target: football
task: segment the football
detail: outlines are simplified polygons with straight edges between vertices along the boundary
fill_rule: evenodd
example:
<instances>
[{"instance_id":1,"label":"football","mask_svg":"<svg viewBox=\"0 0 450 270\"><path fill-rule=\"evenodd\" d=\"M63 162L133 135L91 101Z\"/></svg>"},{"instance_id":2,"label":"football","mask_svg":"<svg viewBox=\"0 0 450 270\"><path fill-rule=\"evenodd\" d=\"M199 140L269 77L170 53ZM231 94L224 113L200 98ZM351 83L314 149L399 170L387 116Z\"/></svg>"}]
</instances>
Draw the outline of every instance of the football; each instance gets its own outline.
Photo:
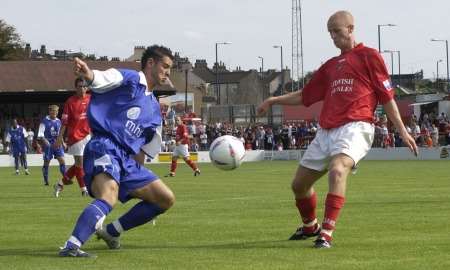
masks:
<instances>
[{"instance_id":1,"label":"football","mask_svg":"<svg viewBox=\"0 0 450 270\"><path fill-rule=\"evenodd\" d=\"M245 155L245 150L242 142L237 138L233 136L228 135L224 135L215 139L212 143L210 147L209 155L212 163L218 168L224 170L232 170L238 168L241 164Z\"/></svg>"}]
</instances>

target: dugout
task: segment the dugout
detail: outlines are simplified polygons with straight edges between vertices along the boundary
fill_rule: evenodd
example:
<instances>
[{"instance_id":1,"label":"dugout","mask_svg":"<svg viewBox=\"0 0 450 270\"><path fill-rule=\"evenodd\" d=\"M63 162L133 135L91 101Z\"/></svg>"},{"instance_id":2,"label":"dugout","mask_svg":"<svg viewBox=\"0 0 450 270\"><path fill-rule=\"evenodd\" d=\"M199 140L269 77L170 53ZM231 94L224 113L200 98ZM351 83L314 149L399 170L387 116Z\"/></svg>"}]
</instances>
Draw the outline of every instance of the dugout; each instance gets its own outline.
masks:
<instances>
[{"instance_id":1,"label":"dugout","mask_svg":"<svg viewBox=\"0 0 450 270\"><path fill-rule=\"evenodd\" d=\"M61 107L64 103L75 91L74 84L75 77L73 73L73 61L0 61L0 120L11 119L12 117L27 118L40 118L46 115L48 111L47 109L49 104L55 104L60 105L60 111L62 111ZM88 61L87 63L91 69L104 70L111 68L124 68L138 70L141 68L139 62L101 61ZM176 94L176 90L168 86L165 86L153 92L158 97L168 96Z\"/></svg>"}]
</instances>

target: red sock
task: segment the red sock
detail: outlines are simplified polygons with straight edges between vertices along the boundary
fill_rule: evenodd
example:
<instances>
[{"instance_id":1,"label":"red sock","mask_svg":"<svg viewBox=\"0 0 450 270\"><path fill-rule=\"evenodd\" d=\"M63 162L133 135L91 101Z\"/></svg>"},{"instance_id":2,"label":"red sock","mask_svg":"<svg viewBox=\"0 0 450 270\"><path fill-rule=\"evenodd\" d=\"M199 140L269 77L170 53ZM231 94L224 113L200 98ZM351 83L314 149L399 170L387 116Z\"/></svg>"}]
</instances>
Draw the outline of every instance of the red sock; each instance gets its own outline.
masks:
<instances>
[{"instance_id":1,"label":"red sock","mask_svg":"<svg viewBox=\"0 0 450 270\"><path fill-rule=\"evenodd\" d=\"M185 161L194 171L197 170L197 166L196 165L192 160L188 159Z\"/></svg>"},{"instance_id":2,"label":"red sock","mask_svg":"<svg viewBox=\"0 0 450 270\"><path fill-rule=\"evenodd\" d=\"M300 199L296 199L296 205L299 211L301 218L303 222L304 226L303 230L307 233L312 233L316 230L317 226L316 213L317 200L317 196L315 192L309 197L308 197Z\"/></svg>"},{"instance_id":3,"label":"red sock","mask_svg":"<svg viewBox=\"0 0 450 270\"><path fill-rule=\"evenodd\" d=\"M170 172L171 172L175 173L177 166L177 161L172 160L171 167L170 168Z\"/></svg>"},{"instance_id":4,"label":"red sock","mask_svg":"<svg viewBox=\"0 0 450 270\"><path fill-rule=\"evenodd\" d=\"M84 188L85 187L84 176L84 172L83 168L79 167L75 167L77 168L76 171L76 177L78 184L80 188Z\"/></svg>"},{"instance_id":5,"label":"red sock","mask_svg":"<svg viewBox=\"0 0 450 270\"><path fill-rule=\"evenodd\" d=\"M73 183L72 180L72 179L76 174L76 166L71 166L66 172L63 177L62 180L63 184L65 185L69 185Z\"/></svg>"},{"instance_id":6,"label":"red sock","mask_svg":"<svg viewBox=\"0 0 450 270\"><path fill-rule=\"evenodd\" d=\"M331 235L335 229L335 225L337 220L339 216L340 211L343 206L345 201L345 197L330 193L328 193L325 203L325 209L324 218L322 226L321 236L325 238L327 241L331 241L332 239Z\"/></svg>"}]
</instances>

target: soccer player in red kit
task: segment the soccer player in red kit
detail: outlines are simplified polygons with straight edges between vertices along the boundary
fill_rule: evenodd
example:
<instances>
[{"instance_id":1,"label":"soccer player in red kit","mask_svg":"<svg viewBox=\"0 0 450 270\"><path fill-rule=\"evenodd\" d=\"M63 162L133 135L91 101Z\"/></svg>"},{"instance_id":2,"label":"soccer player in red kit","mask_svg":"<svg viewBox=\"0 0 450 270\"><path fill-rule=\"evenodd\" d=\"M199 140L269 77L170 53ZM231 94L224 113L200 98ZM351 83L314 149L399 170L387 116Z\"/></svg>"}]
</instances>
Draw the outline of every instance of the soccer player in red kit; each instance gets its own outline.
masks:
<instances>
[{"instance_id":1,"label":"soccer player in red kit","mask_svg":"<svg viewBox=\"0 0 450 270\"><path fill-rule=\"evenodd\" d=\"M405 145L416 155L418 150L414 140L408 133L402 121L396 104L394 100L394 90L391 85L386 67L380 54L376 50L355 42L353 17L348 11L338 11L329 18L327 27L335 46L342 51L340 55L332 58L322 65L315 73L307 85L301 90L281 96L267 98L258 108L258 115L264 114L273 104L290 105L303 105L307 107L319 101L324 101L320 117L320 127L315 138L303 156L299 165L292 184L292 189L295 196L296 204L303 223L290 238L290 240L301 240L317 236L314 247L319 248L330 248L332 239L338 217L345 201L346 181L348 174L367 153L370 149L374 138L373 116L378 103L382 104L389 118L399 132ZM329 187L325 202L324 218L320 227L316 217L317 196L313 188L314 183L328 172Z\"/></svg>"},{"instance_id":2,"label":"soccer player in red kit","mask_svg":"<svg viewBox=\"0 0 450 270\"><path fill-rule=\"evenodd\" d=\"M170 173L166 176L174 177L176 172L177 164L178 157L181 156L186 163L191 167L194 172L194 176L200 175L200 171L196 164L190 158L188 147L189 139L187 126L182 122L181 117L177 117L176 120L177 127L176 132L176 145L173 151L172 156L172 160L170 169Z\"/></svg>"},{"instance_id":3,"label":"soccer player in red kit","mask_svg":"<svg viewBox=\"0 0 450 270\"><path fill-rule=\"evenodd\" d=\"M86 113L90 99L90 94L86 93L88 89L83 79L78 78L75 80L76 94L72 96L66 101L61 119L62 121L62 126L55 145L59 146L63 144L64 134L67 133L67 139L68 149L67 153L73 155L75 163L66 172L63 177L54 187L55 193L55 197L59 197L60 192L63 190L64 185L68 185L72 183L71 179L75 176L77 180L83 196L89 196L84 182L83 157L84 148L90 139L90 128L88 122Z\"/></svg>"}]
</instances>

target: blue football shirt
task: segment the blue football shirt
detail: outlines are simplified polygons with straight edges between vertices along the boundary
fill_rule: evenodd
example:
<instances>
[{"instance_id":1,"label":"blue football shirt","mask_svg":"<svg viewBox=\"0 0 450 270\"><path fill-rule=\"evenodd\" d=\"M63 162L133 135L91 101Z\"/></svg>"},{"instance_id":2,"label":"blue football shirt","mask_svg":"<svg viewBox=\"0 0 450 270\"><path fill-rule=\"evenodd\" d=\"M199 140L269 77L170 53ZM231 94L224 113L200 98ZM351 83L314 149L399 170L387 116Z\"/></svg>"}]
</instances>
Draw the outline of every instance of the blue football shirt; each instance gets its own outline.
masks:
<instances>
[{"instance_id":1,"label":"blue football shirt","mask_svg":"<svg viewBox=\"0 0 450 270\"><path fill-rule=\"evenodd\" d=\"M88 118L91 129L94 136L105 136L111 138L121 147L127 152L131 154L136 154L140 152L141 147L150 142L158 127L160 127L162 119L161 117L160 106L156 98L148 88L145 76L142 72L138 72L134 70L120 69L111 69L104 71L100 71L94 70L94 80L90 86L92 92L90 103L88 109Z\"/></svg>"},{"instance_id":2,"label":"blue football shirt","mask_svg":"<svg viewBox=\"0 0 450 270\"><path fill-rule=\"evenodd\" d=\"M15 128L11 127L8 133L6 138L6 142L10 142L12 151L16 151L25 152L27 148L26 145L26 139L27 133L25 129L21 126L19 125Z\"/></svg>"},{"instance_id":3,"label":"blue football shirt","mask_svg":"<svg viewBox=\"0 0 450 270\"><path fill-rule=\"evenodd\" d=\"M61 128L61 123L60 119L56 118L57 119L52 119L48 116L46 116L42 121L39 127L38 136L38 138L44 138L51 144L55 143Z\"/></svg>"}]
</instances>

